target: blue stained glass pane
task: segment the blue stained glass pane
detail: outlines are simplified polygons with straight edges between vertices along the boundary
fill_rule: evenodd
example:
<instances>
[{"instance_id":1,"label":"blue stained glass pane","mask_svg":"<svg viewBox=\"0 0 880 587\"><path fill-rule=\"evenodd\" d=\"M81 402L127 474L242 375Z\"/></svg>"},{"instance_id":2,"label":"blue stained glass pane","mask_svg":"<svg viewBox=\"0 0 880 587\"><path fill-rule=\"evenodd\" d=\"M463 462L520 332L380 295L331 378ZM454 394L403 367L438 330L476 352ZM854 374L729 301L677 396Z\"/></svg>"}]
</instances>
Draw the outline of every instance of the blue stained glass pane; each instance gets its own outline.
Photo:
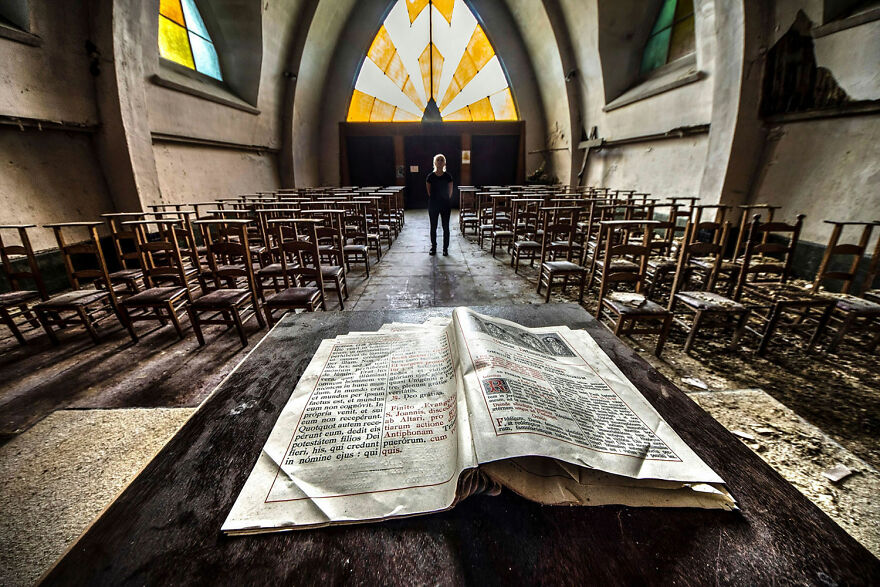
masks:
<instances>
[{"instance_id":1,"label":"blue stained glass pane","mask_svg":"<svg viewBox=\"0 0 880 587\"><path fill-rule=\"evenodd\" d=\"M671 26L673 22L676 9L677 0L664 0L664 3L659 13L656 21L650 35L653 35L666 28ZM183 1L185 11L188 2L192 2L192 0L185 0ZM189 17L187 12L187 24L189 24Z\"/></svg>"},{"instance_id":2,"label":"blue stained glass pane","mask_svg":"<svg viewBox=\"0 0 880 587\"><path fill-rule=\"evenodd\" d=\"M206 41L199 36L190 32L189 36L195 63L195 69L199 72L222 81L222 76L219 64L217 53L212 43Z\"/></svg>"},{"instance_id":3,"label":"blue stained glass pane","mask_svg":"<svg viewBox=\"0 0 880 587\"><path fill-rule=\"evenodd\" d=\"M208 40L212 40L206 28L203 20L195 4L194 0L182 0L181 4L183 9L187 29L199 35Z\"/></svg>"},{"instance_id":4,"label":"blue stained glass pane","mask_svg":"<svg viewBox=\"0 0 880 587\"><path fill-rule=\"evenodd\" d=\"M644 50L641 66L641 74L645 74L663 65L667 62L671 33L671 28L667 28L649 39Z\"/></svg>"}]
</instances>

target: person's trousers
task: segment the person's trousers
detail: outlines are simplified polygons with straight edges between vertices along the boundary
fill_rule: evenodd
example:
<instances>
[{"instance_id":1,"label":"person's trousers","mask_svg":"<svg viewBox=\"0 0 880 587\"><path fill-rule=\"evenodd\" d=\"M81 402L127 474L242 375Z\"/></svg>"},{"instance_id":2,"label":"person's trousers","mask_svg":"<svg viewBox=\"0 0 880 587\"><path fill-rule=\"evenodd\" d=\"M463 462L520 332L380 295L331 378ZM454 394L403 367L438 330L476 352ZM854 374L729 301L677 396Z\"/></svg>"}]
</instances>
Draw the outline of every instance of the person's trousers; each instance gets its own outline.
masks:
<instances>
[{"instance_id":1,"label":"person's trousers","mask_svg":"<svg viewBox=\"0 0 880 587\"><path fill-rule=\"evenodd\" d=\"M449 226L451 212L451 208L429 208L431 250L436 252L437 246L437 234L438 217L442 219L443 239L443 251L447 251L449 246L450 237Z\"/></svg>"}]
</instances>

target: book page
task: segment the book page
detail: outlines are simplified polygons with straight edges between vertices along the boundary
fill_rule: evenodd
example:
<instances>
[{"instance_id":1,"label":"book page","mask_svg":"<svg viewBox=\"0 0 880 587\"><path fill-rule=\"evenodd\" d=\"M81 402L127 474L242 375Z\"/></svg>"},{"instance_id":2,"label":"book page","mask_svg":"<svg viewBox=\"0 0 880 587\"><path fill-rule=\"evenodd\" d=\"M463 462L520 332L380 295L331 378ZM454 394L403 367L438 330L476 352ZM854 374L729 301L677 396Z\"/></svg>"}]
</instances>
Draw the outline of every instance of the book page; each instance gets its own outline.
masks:
<instances>
[{"instance_id":1,"label":"book page","mask_svg":"<svg viewBox=\"0 0 880 587\"><path fill-rule=\"evenodd\" d=\"M586 332L571 330L564 326L529 329L504 320L483 316L459 307L453 313L477 459L481 463L532 455L550 457L578 466L632 478L720 484L724 482L678 436Z\"/></svg>"},{"instance_id":2,"label":"book page","mask_svg":"<svg viewBox=\"0 0 880 587\"><path fill-rule=\"evenodd\" d=\"M447 509L455 503L457 483L463 470L476 466L465 399L456 392L454 341L450 327L420 332L406 331L343 336L323 341L285 406L253 470L222 528L226 533L249 533L397 517Z\"/></svg>"}]
</instances>

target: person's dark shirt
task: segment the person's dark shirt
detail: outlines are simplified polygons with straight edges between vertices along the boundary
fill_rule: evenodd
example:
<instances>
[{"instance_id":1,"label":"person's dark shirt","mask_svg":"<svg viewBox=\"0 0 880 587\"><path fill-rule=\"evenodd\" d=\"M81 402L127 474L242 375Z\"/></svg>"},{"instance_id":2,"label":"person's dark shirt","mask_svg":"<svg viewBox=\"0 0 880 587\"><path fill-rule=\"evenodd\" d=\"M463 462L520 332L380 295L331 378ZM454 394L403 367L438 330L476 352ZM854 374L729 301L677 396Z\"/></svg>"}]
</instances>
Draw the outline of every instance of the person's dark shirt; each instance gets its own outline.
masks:
<instances>
[{"instance_id":1,"label":"person's dark shirt","mask_svg":"<svg viewBox=\"0 0 880 587\"><path fill-rule=\"evenodd\" d=\"M425 180L430 186L430 190L429 205L447 207L451 205L449 193L449 187L453 182L452 176L447 172L438 175L432 171Z\"/></svg>"}]
</instances>

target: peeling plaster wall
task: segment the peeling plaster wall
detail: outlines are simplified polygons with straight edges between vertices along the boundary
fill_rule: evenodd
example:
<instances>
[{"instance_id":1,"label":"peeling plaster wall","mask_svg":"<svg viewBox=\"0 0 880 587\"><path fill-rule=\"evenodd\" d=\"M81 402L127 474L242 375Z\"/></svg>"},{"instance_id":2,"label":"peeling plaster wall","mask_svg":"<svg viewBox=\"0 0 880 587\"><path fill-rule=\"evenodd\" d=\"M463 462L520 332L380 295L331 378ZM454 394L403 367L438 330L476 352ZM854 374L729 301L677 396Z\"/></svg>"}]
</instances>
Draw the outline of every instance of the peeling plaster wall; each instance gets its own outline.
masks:
<instances>
[{"instance_id":1,"label":"peeling plaster wall","mask_svg":"<svg viewBox=\"0 0 880 587\"><path fill-rule=\"evenodd\" d=\"M36 1L31 2L31 32L42 39L42 46L32 46L0 37L0 115L91 126L99 123L94 88L84 44L89 37L89 14L85 3ZM42 223L64 221L92 220L114 209L98 160L91 133L54 130L20 129L14 125L2 125L0 129L0 223ZM31 233L33 246L39 250L55 247L55 241L49 229L32 229Z\"/></svg>"},{"instance_id":2,"label":"peeling plaster wall","mask_svg":"<svg viewBox=\"0 0 880 587\"><path fill-rule=\"evenodd\" d=\"M32 223L38 225L52 222L89 221L100 219L100 214L114 211L109 194L104 185L90 137L87 133L27 130L23 132L17 130L1 129L0 134L0 224ZM51 229L35 228L28 232L35 250L46 250L57 246Z\"/></svg>"},{"instance_id":3,"label":"peeling plaster wall","mask_svg":"<svg viewBox=\"0 0 880 587\"><path fill-rule=\"evenodd\" d=\"M769 126L768 137L750 200L754 203L768 202L782 206L782 216L791 221L797 213L807 214L801 239L824 246L830 235L830 228L822 220L855 221L880 220L880 115L875 113L841 118L828 118L777 123ZM875 21L815 39L817 65L828 69L844 90L855 100L880 100L880 22ZM784 11L785 21L774 23L773 32L787 32L796 15L796 10Z\"/></svg>"},{"instance_id":4,"label":"peeling plaster wall","mask_svg":"<svg viewBox=\"0 0 880 587\"><path fill-rule=\"evenodd\" d=\"M170 202L201 202L229 196L231 194L244 194L277 189L278 163L276 156L269 153L247 152L229 149L158 142L153 145L163 198ZM146 205L159 202L145 202Z\"/></svg>"},{"instance_id":5,"label":"peeling plaster wall","mask_svg":"<svg viewBox=\"0 0 880 587\"><path fill-rule=\"evenodd\" d=\"M599 34L610 34L608 27L623 26L618 22L602 22L599 14L614 14L622 10L615 0L600 0L586 4L578 0L559 0L571 36L577 67L577 83L582 84L584 126L587 130L597 125L599 136L608 140L624 139L665 132L678 127L707 124L711 121L713 92L711 80L715 57L714 26L715 3L710 0L695 0L696 25L697 66L706 76L702 80L605 112L606 98L599 48ZM706 150L704 137L691 140L652 141L609 150L599 155L593 153L581 184L650 190L646 182L660 187L660 194L700 195L700 179L704 171ZM655 14L636 9L646 5L634 3L629 18L643 18L652 21ZM678 168L681 162L688 162L686 173L669 173L669 168ZM619 56L606 55L605 59L619 59ZM641 49L633 47L635 53Z\"/></svg>"}]
</instances>

